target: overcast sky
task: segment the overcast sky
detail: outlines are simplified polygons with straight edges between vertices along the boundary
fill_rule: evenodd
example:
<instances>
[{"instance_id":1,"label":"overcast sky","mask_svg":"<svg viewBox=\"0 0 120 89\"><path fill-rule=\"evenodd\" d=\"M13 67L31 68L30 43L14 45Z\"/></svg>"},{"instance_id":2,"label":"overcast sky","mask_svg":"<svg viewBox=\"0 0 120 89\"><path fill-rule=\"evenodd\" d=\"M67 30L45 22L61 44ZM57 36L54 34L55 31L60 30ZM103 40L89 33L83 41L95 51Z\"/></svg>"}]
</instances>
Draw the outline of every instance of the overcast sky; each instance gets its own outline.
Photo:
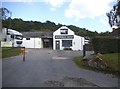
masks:
<instances>
[{"instance_id":1,"label":"overcast sky","mask_svg":"<svg viewBox=\"0 0 120 89\"><path fill-rule=\"evenodd\" d=\"M112 31L108 23L108 19L106 15L106 13L110 11L115 3L116 5L117 0L2 0L2 7L6 7L8 9L12 12L12 18L20 18L24 20L45 22L47 20L54 22L57 24L60 23L66 25L74 25L82 28L86 28L91 31L103 32L110 31L110 32Z\"/></svg>"}]
</instances>

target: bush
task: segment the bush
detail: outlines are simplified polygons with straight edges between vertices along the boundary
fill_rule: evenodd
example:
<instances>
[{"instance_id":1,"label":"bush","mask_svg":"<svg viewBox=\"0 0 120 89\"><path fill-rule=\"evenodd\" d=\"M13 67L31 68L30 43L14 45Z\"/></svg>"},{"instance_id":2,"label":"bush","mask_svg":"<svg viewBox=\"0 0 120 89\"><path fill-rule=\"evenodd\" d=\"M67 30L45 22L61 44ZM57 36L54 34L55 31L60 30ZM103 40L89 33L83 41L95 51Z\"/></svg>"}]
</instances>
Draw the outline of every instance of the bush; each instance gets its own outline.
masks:
<instances>
[{"instance_id":1,"label":"bush","mask_svg":"<svg viewBox=\"0 0 120 89\"><path fill-rule=\"evenodd\" d=\"M102 54L107 53L119 53L120 51L118 47L119 47L120 43L120 39L117 39L109 37L94 37L92 40L93 48L96 54L97 53L104 53Z\"/></svg>"}]
</instances>

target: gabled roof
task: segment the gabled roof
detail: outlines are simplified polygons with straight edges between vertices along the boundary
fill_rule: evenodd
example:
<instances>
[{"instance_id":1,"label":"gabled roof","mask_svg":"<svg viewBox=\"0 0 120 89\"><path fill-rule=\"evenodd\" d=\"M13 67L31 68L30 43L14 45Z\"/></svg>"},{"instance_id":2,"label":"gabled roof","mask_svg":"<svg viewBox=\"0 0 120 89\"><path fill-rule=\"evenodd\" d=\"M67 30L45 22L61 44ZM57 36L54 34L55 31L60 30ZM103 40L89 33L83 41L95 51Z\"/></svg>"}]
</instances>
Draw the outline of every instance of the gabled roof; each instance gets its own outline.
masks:
<instances>
[{"instance_id":1,"label":"gabled roof","mask_svg":"<svg viewBox=\"0 0 120 89\"><path fill-rule=\"evenodd\" d=\"M68 35L75 35L74 31L73 31L69 28L66 26L62 26L55 31L54 32L54 33L52 34L57 35L55 34L60 35L65 32L66 32L65 30L67 30L67 36Z\"/></svg>"},{"instance_id":2,"label":"gabled roof","mask_svg":"<svg viewBox=\"0 0 120 89\"><path fill-rule=\"evenodd\" d=\"M24 38L34 38L32 37L38 38L36 37L43 38L53 38L53 32L22 32Z\"/></svg>"}]
</instances>

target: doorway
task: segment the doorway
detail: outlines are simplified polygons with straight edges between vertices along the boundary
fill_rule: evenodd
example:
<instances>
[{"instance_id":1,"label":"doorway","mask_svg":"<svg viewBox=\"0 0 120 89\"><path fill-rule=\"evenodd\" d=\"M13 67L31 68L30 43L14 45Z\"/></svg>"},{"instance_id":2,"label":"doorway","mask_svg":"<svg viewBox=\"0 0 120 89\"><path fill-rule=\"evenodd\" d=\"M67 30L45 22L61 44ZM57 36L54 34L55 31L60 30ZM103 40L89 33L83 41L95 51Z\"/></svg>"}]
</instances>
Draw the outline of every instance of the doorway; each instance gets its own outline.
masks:
<instances>
[{"instance_id":1,"label":"doorway","mask_svg":"<svg viewBox=\"0 0 120 89\"><path fill-rule=\"evenodd\" d=\"M53 46L53 39L51 38L42 38L43 42L43 48L52 48Z\"/></svg>"},{"instance_id":2,"label":"doorway","mask_svg":"<svg viewBox=\"0 0 120 89\"><path fill-rule=\"evenodd\" d=\"M56 41L56 50L59 50L60 48L60 41Z\"/></svg>"}]
</instances>

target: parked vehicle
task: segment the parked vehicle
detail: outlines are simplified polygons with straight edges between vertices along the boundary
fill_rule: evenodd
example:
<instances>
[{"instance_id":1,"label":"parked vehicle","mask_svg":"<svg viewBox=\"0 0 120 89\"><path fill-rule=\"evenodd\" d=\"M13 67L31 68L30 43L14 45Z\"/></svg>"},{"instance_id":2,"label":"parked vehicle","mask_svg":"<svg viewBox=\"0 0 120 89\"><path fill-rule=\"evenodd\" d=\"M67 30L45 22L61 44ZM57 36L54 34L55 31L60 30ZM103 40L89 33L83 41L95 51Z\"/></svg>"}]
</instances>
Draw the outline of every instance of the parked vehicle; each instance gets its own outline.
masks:
<instances>
[{"instance_id":1,"label":"parked vehicle","mask_svg":"<svg viewBox=\"0 0 120 89\"><path fill-rule=\"evenodd\" d=\"M18 47L22 46L23 38L22 34L19 32L15 30L11 29L4 28L3 27L2 32L4 35L3 41L8 42L12 42L12 47Z\"/></svg>"}]
</instances>

